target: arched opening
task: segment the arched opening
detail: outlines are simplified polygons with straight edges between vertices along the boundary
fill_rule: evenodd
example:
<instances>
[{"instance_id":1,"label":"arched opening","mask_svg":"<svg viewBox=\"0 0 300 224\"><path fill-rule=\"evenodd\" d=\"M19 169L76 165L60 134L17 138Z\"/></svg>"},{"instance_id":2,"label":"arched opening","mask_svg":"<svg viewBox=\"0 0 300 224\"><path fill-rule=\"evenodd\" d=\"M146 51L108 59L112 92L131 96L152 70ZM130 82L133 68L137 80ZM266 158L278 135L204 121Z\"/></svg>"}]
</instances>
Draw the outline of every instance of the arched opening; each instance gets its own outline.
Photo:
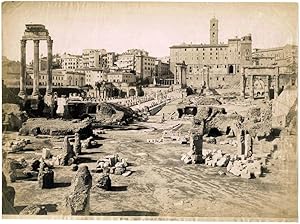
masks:
<instances>
[{"instance_id":1,"label":"arched opening","mask_svg":"<svg viewBox=\"0 0 300 224\"><path fill-rule=\"evenodd\" d=\"M72 77L70 76L69 75L68 80L69 86L73 85L72 84Z\"/></svg>"},{"instance_id":2,"label":"arched opening","mask_svg":"<svg viewBox=\"0 0 300 224\"><path fill-rule=\"evenodd\" d=\"M211 128L208 133L208 137L217 137L222 135L218 128Z\"/></svg>"},{"instance_id":3,"label":"arched opening","mask_svg":"<svg viewBox=\"0 0 300 224\"><path fill-rule=\"evenodd\" d=\"M134 89L130 89L129 92L129 96L135 96L136 94L136 90Z\"/></svg>"},{"instance_id":4,"label":"arched opening","mask_svg":"<svg viewBox=\"0 0 300 224\"><path fill-rule=\"evenodd\" d=\"M234 73L234 69L233 65L229 65L229 69L228 67L229 71L229 74L233 74Z\"/></svg>"},{"instance_id":5,"label":"arched opening","mask_svg":"<svg viewBox=\"0 0 300 224\"><path fill-rule=\"evenodd\" d=\"M264 90L265 86L265 85L263 80L259 79L260 80L255 80L254 85L254 96L259 97L264 97L265 91L264 93L265 89Z\"/></svg>"}]
</instances>

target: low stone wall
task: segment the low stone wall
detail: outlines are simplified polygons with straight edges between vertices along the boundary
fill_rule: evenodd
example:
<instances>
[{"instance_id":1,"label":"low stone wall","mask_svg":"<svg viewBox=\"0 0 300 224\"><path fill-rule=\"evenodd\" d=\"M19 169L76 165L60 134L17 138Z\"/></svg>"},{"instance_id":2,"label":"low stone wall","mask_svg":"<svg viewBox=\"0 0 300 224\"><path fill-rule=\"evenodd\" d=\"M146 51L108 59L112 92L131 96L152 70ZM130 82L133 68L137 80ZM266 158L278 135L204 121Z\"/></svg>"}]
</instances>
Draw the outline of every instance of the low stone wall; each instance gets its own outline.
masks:
<instances>
[{"instance_id":1,"label":"low stone wall","mask_svg":"<svg viewBox=\"0 0 300 224\"><path fill-rule=\"evenodd\" d=\"M28 119L25 123L23 123L22 127L19 131L19 134L24 136L29 135L33 135L35 136L40 134L45 135L57 136L62 135L72 135L76 133L78 133L84 137L88 137L92 135L92 130L90 122L77 121L77 122L72 121L68 121L60 119L56 119L36 118L30 118L32 119Z\"/></svg>"}]
</instances>

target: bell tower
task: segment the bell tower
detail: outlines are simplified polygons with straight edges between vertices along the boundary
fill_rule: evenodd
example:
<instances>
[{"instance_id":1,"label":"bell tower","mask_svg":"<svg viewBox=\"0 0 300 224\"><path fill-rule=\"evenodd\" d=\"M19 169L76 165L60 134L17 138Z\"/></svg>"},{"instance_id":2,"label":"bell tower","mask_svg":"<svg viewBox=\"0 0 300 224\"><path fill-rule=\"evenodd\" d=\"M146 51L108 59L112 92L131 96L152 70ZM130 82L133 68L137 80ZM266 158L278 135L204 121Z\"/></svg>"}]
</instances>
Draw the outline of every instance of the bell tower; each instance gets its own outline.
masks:
<instances>
[{"instance_id":1,"label":"bell tower","mask_svg":"<svg viewBox=\"0 0 300 224\"><path fill-rule=\"evenodd\" d=\"M218 21L214 16L210 21L210 44L218 44Z\"/></svg>"}]
</instances>

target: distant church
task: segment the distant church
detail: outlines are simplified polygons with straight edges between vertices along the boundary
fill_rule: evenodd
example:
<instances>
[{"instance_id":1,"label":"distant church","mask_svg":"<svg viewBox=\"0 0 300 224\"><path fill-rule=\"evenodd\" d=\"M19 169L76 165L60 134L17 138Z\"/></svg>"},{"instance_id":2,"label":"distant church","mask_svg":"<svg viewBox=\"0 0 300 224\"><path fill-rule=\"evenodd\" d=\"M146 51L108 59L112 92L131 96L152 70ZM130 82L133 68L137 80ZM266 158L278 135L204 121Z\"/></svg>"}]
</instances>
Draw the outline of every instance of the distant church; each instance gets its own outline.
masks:
<instances>
[{"instance_id":1,"label":"distant church","mask_svg":"<svg viewBox=\"0 0 300 224\"><path fill-rule=\"evenodd\" d=\"M209 85L210 88L216 88L232 86L239 84L243 66L247 66L252 65L252 39L250 34L240 38L236 37L228 40L227 44L218 42L218 21L215 17L210 20L210 44L184 44L170 46L170 70L173 75L174 73L175 84L180 84L183 86L192 86L196 88Z\"/></svg>"}]
</instances>

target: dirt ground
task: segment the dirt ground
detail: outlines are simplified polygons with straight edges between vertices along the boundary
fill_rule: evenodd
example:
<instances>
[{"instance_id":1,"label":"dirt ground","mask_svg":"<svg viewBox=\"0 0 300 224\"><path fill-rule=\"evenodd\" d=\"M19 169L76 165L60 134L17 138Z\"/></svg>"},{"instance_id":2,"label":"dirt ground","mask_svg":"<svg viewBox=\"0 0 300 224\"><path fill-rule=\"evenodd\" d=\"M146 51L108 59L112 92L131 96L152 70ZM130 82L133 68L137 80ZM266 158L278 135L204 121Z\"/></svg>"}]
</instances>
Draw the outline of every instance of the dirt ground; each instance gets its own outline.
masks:
<instances>
[{"instance_id":1,"label":"dirt ground","mask_svg":"<svg viewBox=\"0 0 300 224\"><path fill-rule=\"evenodd\" d=\"M169 121L162 124L157 122L163 112L167 114L173 111L176 101L164 108L158 115L151 118L149 122L141 124L152 128L136 130L138 125L131 125L129 130L108 130L97 140L99 147L85 150L80 159L82 164L86 164L92 171L96 166L96 161L106 155L118 153L122 158L126 158L131 165L127 168L133 172L129 177L110 175L113 187L112 191L104 191L94 186L99 173L92 173L93 179L93 185L90 198L90 212L92 216L160 216L160 218L169 217L196 217L206 220L238 220L242 221L251 220L295 220L297 216L297 180L296 159L293 150L281 149L287 152L287 159L282 161L272 159L268 165L269 172L263 177L256 179L244 179L228 174L222 177L218 173L219 169L225 172L226 168L216 167L208 167L204 165L186 165L180 159L182 154L189 150L189 146L176 143L160 144L150 144L146 142L146 138L160 138L163 129L171 128L181 121ZM32 204L45 205L49 215L59 215L62 209L64 198L68 193L71 180L75 174L70 167L54 167L56 188L50 189L39 189L36 181L25 180L21 178L14 183L8 183L16 189L15 206L19 212L26 206ZM41 147L62 146L63 138L39 138L29 137L33 143L28 146L28 151L18 154L9 154L8 158L24 158L41 157ZM211 149L221 149L226 152L234 152L235 148L228 145L214 145L204 143L204 148ZM262 153L267 153L273 142L261 142L255 144L254 149ZM189 129L190 121L183 121L182 129ZM7 138L13 138L17 133L9 133L4 136L4 143ZM59 148L51 151L54 155L59 153Z\"/></svg>"}]
</instances>

